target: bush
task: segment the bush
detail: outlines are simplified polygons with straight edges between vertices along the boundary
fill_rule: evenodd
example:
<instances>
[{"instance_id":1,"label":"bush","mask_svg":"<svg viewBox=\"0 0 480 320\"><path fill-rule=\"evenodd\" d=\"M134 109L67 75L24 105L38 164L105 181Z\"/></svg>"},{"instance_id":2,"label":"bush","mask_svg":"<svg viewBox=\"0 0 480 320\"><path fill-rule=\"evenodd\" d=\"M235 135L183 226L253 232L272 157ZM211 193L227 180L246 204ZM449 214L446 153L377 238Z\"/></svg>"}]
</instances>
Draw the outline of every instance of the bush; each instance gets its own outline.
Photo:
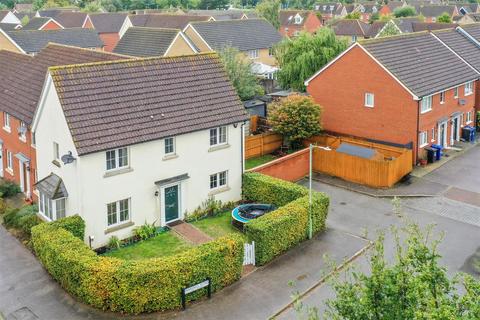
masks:
<instances>
[{"instance_id":1,"label":"bush","mask_svg":"<svg viewBox=\"0 0 480 320\"><path fill-rule=\"evenodd\" d=\"M108 241L107 246L110 249L119 249L121 245L121 242L117 236L111 236Z\"/></svg>"},{"instance_id":2,"label":"bush","mask_svg":"<svg viewBox=\"0 0 480 320\"><path fill-rule=\"evenodd\" d=\"M25 215L20 218L18 223L20 228L24 233L30 237L31 235L31 228L43 222L42 221L36 214L27 214L29 215Z\"/></svg>"},{"instance_id":3,"label":"bush","mask_svg":"<svg viewBox=\"0 0 480 320\"><path fill-rule=\"evenodd\" d=\"M257 173L252 172L244 174L243 181L243 196L246 201L270 204L277 206L275 207L280 207L301 197L308 195L308 191L305 187L283 180Z\"/></svg>"},{"instance_id":4,"label":"bush","mask_svg":"<svg viewBox=\"0 0 480 320\"><path fill-rule=\"evenodd\" d=\"M135 236L143 240L145 240L155 235L156 233L156 228L154 224L155 223L149 224L146 222L145 221L144 225L134 228L133 233L134 231Z\"/></svg>"},{"instance_id":5,"label":"bush","mask_svg":"<svg viewBox=\"0 0 480 320\"><path fill-rule=\"evenodd\" d=\"M83 219L79 216L78 215L75 215L63 218L62 218L52 222L51 225L56 227L63 228L68 231L70 232L76 237L83 241L84 239L85 227L85 223Z\"/></svg>"},{"instance_id":6,"label":"bush","mask_svg":"<svg viewBox=\"0 0 480 320\"><path fill-rule=\"evenodd\" d=\"M38 205L26 205L19 209L12 208L8 208L4 218L4 223L7 227L19 229L23 231L27 236L31 236L31 228L36 225L42 222L37 216L38 209Z\"/></svg>"},{"instance_id":7,"label":"bush","mask_svg":"<svg viewBox=\"0 0 480 320\"><path fill-rule=\"evenodd\" d=\"M3 219L5 226L9 228L14 227L17 225L19 217L18 215L19 209L17 208L7 208L5 212L5 215Z\"/></svg>"},{"instance_id":8,"label":"bush","mask_svg":"<svg viewBox=\"0 0 480 320\"><path fill-rule=\"evenodd\" d=\"M151 312L179 308L181 304L180 293L181 289L210 278L212 282L212 291L217 290L234 282L240 278L243 259L243 240L236 235L221 238L194 248L175 256L164 258L149 259L134 261L126 261L115 258L98 256L79 239L63 228L59 228L52 223L45 223L32 228L32 239L33 247L38 257L48 271L66 290L86 303L98 308L117 312L132 313ZM187 296L190 301L206 294L205 289Z\"/></svg>"},{"instance_id":9,"label":"bush","mask_svg":"<svg viewBox=\"0 0 480 320\"><path fill-rule=\"evenodd\" d=\"M21 192L21 190L19 186L13 182L9 181L3 181L5 182L0 185L0 193L3 198L10 197L15 195Z\"/></svg>"},{"instance_id":10,"label":"bush","mask_svg":"<svg viewBox=\"0 0 480 320\"><path fill-rule=\"evenodd\" d=\"M196 208L192 213L188 214L185 220L189 222L200 220L204 218L209 217L215 216L224 212L228 210L232 210L235 206L235 202L231 202L223 203L219 200L217 200L213 197L209 197L207 200L203 201L201 205Z\"/></svg>"}]
</instances>

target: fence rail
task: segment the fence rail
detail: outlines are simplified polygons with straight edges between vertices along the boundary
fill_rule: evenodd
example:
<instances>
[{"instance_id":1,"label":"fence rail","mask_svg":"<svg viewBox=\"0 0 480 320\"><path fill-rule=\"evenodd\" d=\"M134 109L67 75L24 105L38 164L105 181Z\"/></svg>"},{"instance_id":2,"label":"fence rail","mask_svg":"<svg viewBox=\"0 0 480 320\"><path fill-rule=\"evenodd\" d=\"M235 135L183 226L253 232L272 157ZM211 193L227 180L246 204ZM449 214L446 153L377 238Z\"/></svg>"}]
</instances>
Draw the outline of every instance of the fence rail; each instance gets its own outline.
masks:
<instances>
[{"instance_id":1,"label":"fence rail","mask_svg":"<svg viewBox=\"0 0 480 320\"><path fill-rule=\"evenodd\" d=\"M263 133L265 134L254 135L246 137L245 142L245 159L248 159L272 153L273 152L282 146L283 140L282 136L274 133Z\"/></svg>"},{"instance_id":2,"label":"fence rail","mask_svg":"<svg viewBox=\"0 0 480 320\"><path fill-rule=\"evenodd\" d=\"M255 265L255 243L253 240L251 244L247 243L244 244L244 256L243 265Z\"/></svg>"}]
</instances>

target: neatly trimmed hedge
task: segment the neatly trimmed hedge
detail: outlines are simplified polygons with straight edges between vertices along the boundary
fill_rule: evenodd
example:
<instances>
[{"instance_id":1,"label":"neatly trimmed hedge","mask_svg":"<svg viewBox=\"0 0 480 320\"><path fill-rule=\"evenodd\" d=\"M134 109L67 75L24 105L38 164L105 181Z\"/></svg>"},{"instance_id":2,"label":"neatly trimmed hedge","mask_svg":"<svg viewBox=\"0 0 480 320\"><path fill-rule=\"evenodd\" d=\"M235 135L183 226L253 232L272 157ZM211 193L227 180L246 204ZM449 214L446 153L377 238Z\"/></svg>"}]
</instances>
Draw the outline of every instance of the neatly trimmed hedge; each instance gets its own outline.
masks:
<instances>
[{"instance_id":1,"label":"neatly trimmed hedge","mask_svg":"<svg viewBox=\"0 0 480 320\"><path fill-rule=\"evenodd\" d=\"M254 202L272 204L279 208L301 197L308 195L308 190L300 185L283 180L258 173L253 172L244 174L243 179L243 187L242 192L245 200Z\"/></svg>"},{"instance_id":2,"label":"neatly trimmed hedge","mask_svg":"<svg viewBox=\"0 0 480 320\"><path fill-rule=\"evenodd\" d=\"M77 215L72 215L74 216L70 216L56 220L51 223L53 226L63 228L70 232L76 237L83 241L84 240L85 228L85 223L83 219L79 216Z\"/></svg>"},{"instance_id":3,"label":"neatly trimmed hedge","mask_svg":"<svg viewBox=\"0 0 480 320\"><path fill-rule=\"evenodd\" d=\"M209 277L212 282L212 289L215 291L240 279L243 259L243 240L235 235L221 238L171 257L133 261L127 261L115 258L98 256L79 239L63 228L59 228L51 223L46 223L32 228L32 238L33 246L38 257L54 278L69 292L88 304L101 309L127 313L134 313L149 312L179 308L181 304L180 292L182 288L198 283ZM205 290L200 290L195 294L188 295L187 299L195 299L205 294Z\"/></svg>"},{"instance_id":4,"label":"neatly trimmed hedge","mask_svg":"<svg viewBox=\"0 0 480 320\"><path fill-rule=\"evenodd\" d=\"M256 173L245 173L244 178L244 196L250 201L266 203L272 203L280 207L276 210L250 222L245 225L245 231L249 241L255 241L255 249L256 261L258 265L262 265L308 238L308 221L309 203L308 190L300 185ZM314 234L324 230L329 206L329 197L319 192L312 192L312 229Z\"/></svg>"}]
</instances>

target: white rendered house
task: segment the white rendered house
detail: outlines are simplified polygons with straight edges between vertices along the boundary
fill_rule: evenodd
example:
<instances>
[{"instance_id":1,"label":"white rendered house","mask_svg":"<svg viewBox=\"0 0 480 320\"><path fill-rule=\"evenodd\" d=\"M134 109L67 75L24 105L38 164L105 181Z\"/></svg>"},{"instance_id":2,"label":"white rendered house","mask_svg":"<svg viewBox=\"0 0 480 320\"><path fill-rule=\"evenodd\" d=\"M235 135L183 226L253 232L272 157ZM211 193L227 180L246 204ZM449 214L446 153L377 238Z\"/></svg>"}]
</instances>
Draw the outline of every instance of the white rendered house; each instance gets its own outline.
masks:
<instances>
[{"instance_id":1,"label":"white rendered house","mask_svg":"<svg viewBox=\"0 0 480 320\"><path fill-rule=\"evenodd\" d=\"M38 170L39 214L44 218L53 220L63 216L78 214L86 221L86 239L93 237L92 247L101 247L113 235L123 238L131 236L133 228L147 222L162 226L183 218L210 197L226 202L240 200L243 165L243 133L246 114L216 55L204 54L195 56L140 59L50 68L34 121Z\"/></svg>"}]
</instances>

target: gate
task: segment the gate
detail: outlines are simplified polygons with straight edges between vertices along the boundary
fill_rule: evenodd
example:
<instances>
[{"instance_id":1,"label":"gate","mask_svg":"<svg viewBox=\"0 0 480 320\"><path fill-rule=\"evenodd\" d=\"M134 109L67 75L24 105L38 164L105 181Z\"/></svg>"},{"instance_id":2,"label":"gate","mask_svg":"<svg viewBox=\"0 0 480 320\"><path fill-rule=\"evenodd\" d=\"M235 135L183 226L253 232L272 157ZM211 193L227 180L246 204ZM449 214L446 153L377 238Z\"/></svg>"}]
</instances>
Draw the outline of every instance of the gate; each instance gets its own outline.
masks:
<instances>
[{"instance_id":1,"label":"gate","mask_svg":"<svg viewBox=\"0 0 480 320\"><path fill-rule=\"evenodd\" d=\"M255 265L255 243L253 240L251 244L247 243L244 244L244 254L243 265Z\"/></svg>"}]
</instances>

